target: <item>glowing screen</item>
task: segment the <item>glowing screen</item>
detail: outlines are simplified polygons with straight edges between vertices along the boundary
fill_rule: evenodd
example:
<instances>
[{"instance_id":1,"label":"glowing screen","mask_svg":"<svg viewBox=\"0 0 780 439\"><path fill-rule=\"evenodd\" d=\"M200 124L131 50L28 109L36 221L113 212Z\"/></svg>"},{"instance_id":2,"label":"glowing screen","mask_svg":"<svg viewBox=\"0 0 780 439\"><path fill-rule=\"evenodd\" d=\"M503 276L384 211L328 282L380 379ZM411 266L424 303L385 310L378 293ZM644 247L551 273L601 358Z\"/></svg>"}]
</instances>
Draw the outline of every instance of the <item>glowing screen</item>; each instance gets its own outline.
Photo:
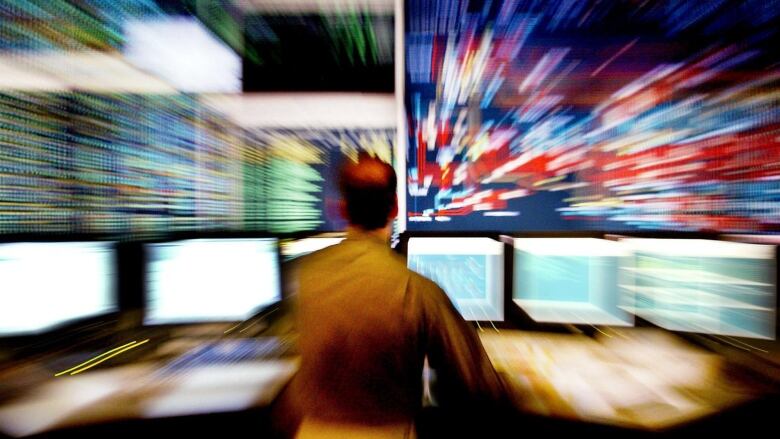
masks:
<instances>
[{"instance_id":1,"label":"glowing screen","mask_svg":"<svg viewBox=\"0 0 780 439\"><path fill-rule=\"evenodd\" d=\"M626 276L622 286L623 295L621 302L625 309L659 326L671 330L756 338L774 339L776 317L775 246L706 240L626 239L622 242L631 250L632 258L624 268Z\"/></svg>"},{"instance_id":2,"label":"glowing screen","mask_svg":"<svg viewBox=\"0 0 780 439\"><path fill-rule=\"evenodd\" d=\"M465 319L483 321L502 321L504 317L503 282L503 244L488 238L410 238L408 242L408 267L422 275L434 281L444 290Z\"/></svg>"},{"instance_id":3,"label":"glowing screen","mask_svg":"<svg viewBox=\"0 0 780 439\"><path fill-rule=\"evenodd\" d=\"M605 230L666 229L680 230L755 231L779 230L780 218L780 139L778 135L780 75L778 43L780 4L761 0L645 1L409 0L405 7L405 95L408 120L408 224L410 230L478 230L507 231L592 229Z\"/></svg>"},{"instance_id":4,"label":"glowing screen","mask_svg":"<svg viewBox=\"0 0 780 439\"><path fill-rule=\"evenodd\" d=\"M514 301L537 322L624 326L633 324L633 317L619 306L619 267L628 254L620 243L605 240L588 238L519 238L514 241L515 250L514 265Z\"/></svg>"},{"instance_id":5,"label":"glowing screen","mask_svg":"<svg viewBox=\"0 0 780 439\"><path fill-rule=\"evenodd\" d=\"M281 299L277 247L277 240L273 238L259 239L198 239L147 245L146 249L147 265L147 305L145 322L150 324L242 320L249 318L263 306L271 304Z\"/></svg>"},{"instance_id":6,"label":"glowing screen","mask_svg":"<svg viewBox=\"0 0 780 439\"><path fill-rule=\"evenodd\" d=\"M115 265L113 244L101 242L64 242L60 243L12 243L0 245L0 277L2 284L0 291L0 335L36 332L70 320L116 311L117 306L114 288L115 282Z\"/></svg>"}]
</instances>

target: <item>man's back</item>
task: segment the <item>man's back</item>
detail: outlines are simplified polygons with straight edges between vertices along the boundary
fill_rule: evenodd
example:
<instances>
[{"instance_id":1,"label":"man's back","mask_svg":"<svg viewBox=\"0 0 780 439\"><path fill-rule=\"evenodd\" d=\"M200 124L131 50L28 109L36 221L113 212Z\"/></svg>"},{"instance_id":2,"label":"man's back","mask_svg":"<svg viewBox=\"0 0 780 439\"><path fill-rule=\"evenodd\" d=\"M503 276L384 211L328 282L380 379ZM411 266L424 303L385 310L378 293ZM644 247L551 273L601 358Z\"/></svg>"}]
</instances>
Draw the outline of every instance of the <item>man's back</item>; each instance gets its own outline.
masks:
<instances>
[{"instance_id":1,"label":"man's back","mask_svg":"<svg viewBox=\"0 0 780 439\"><path fill-rule=\"evenodd\" d=\"M304 415L322 420L368 424L384 424L411 421L421 405L423 360L427 353L433 365L441 367L441 378L456 383L453 394L488 394L496 397L500 385L473 331L460 317L442 291L432 282L408 270L403 259L392 252L387 243L369 233L351 232L343 243L312 255L303 262L299 274L298 321L300 332L301 369L294 384Z\"/></svg>"},{"instance_id":2,"label":"man's back","mask_svg":"<svg viewBox=\"0 0 780 439\"><path fill-rule=\"evenodd\" d=\"M472 328L462 319L442 290L431 281L408 270L403 259L393 254L387 244L393 218L398 215L396 175L391 165L366 154L358 154L357 160L345 163L339 172L340 203L342 214L349 224L348 238L337 245L303 258L297 271L297 319L301 367L290 388L290 400L303 420L298 437L342 437L349 431L352 437L370 435L377 437L404 437L411 431L410 426L421 405L423 360L427 356L430 365L437 370L437 378L443 403L476 402L478 407L487 407L503 395L500 382Z\"/></svg>"}]
</instances>

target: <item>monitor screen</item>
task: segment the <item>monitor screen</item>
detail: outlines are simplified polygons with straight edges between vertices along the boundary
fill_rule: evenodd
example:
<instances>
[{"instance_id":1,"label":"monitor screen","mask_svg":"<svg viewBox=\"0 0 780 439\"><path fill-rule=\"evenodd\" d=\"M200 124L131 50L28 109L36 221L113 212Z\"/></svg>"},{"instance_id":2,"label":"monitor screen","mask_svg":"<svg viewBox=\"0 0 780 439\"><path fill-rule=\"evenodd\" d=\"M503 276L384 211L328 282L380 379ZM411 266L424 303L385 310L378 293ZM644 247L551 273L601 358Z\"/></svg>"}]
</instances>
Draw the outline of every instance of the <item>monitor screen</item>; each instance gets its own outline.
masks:
<instances>
[{"instance_id":1,"label":"monitor screen","mask_svg":"<svg viewBox=\"0 0 780 439\"><path fill-rule=\"evenodd\" d=\"M244 92L271 91L331 91L392 92L394 88L394 18L391 10L383 12L361 11L333 11L320 12L262 13L247 14L244 19L243 79Z\"/></svg>"},{"instance_id":2,"label":"monitor screen","mask_svg":"<svg viewBox=\"0 0 780 439\"><path fill-rule=\"evenodd\" d=\"M409 268L437 283L446 293L464 318L473 321L504 321L503 278L504 274L503 263L503 244L490 238L418 238L409 238L407 263Z\"/></svg>"},{"instance_id":3,"label":"monitor screen","mask_svg":"<svg viewBox=\"0 0 780 439\"><path fill-rule=\"evenodd\" d=\"M20 335L38 332L75 319L117 311L117 302L115 292L115 259L114 244L106 242L59 242L55 243L12 243L0 245L0 279L2 283L0 290L0 335Z\"/></svg>"},{"instance_id":4,"label":"monitor screen","mask_svg":"<svg viewBox=\"0 0 780 439\"><path fill-rule=\"evenodd\" d=\"M619 306L619 267L626 253L621 243L593 238L519 238L514 241L515 254L513 299L531 318L538 322L619 326L629 326L633 324L633 317Z\"/></svg>"},{"instance_id":5,"label":"monitor screen","mask_svg":"<svg viewBox=\"0 0 780 439\"><path fill-rule=\"evenodd\" d=\"M632 256L624 268L626 275L621 301L622 306L642 318L668 330L754 338L775 339L776 302L775 247L771 245L752 244L709 240L639 239L625 239L621 241L631 251Z\"/></svg>"},{"instance_id":6,"label":"monitor screen","mask_svg":"<svg viewBox=\"0 0 780 439\"><path fill-rule=\"evenodd\" d=\"M338 171L346 160L356 158L362 151L387 163L393 164L393 148L396 129L313 129L307 128L293 129L257 128L249 130L254 156L261 150L262 158L248 158L243 164L246 184L244 199L245 213L258 217L257 225L273 233L289 233L307 231L332 232L345 230L347 222L340 213L339 202L341 197L338 188Z\"/></svg>"},{"instance_id":7,"label":"monitor screen","mask_svg":"<svg viewBox=\"0 0 780 439\"><path fill-rule=\"evenodd\" d=\"M8 135L0 155L0 167L4 176L0 207L0 233L62 233L139 234L210 230L244 230L276 233L342 231L347 223L339 214L337 172L344 159L366 152L392 164L396 133L393 97L370 97L312 98L299 108L297 98L260 97L255 101L237 97L239 111L214 95L173 94L85 93L51 94L0 93L0 112L25 123L8 125ZM259 121L271 117L279 127L241 127L232 121L236 113L260 114ZM361 121L339 119L340 110L359 106L363 114L374 114ZM334 117L321 127L308 126L309 120L318 125L320 111ZM265 103L255 110L244 110L249 101ZM329 126L335 122L346 123L349 127ZM315 117L308 111L311 105L316 106ZM371 126L357 127L365 122Z\"/></svg>"},{"instance_id":8,"label":"monitor screen","mask_svg":"<svg viewBox=\"0 0 780 439\"><path fill-rule=\"evenodd\" d=\"M145 323L152 324L185 323L245 320L257 312L259 308L281 300L277 246L277 240L273 238L256 239L198 239L152 244L146 246L147 270L147 299Z\"/></svg>"},{"instance_id":9,"label":"monitor screen","mask_svg":"<svg viewBox=\"0 0 780 439\"><path fill-rule=\"evenodd\" d=\"M739 232L776 231L780 228L780 169L766 164L780 161L776 130L780 117L775 93L780 76L780 3L761 0L701 0L631 1L409 0L405 2L405 94L408 128L407 206L409 231L458 231L667 230Z\"/></svg>"},{"instance_id":10,"label":"monitor screen","mask_svg":"<svg viewBox=\"0 0 780 439\"><path fill-rule=\"evenodd\" d=\"M281 242L281 253L284 261L288 261L323 249L340 243L345 237L312 237Z\"/></svg>"}]
</instances>

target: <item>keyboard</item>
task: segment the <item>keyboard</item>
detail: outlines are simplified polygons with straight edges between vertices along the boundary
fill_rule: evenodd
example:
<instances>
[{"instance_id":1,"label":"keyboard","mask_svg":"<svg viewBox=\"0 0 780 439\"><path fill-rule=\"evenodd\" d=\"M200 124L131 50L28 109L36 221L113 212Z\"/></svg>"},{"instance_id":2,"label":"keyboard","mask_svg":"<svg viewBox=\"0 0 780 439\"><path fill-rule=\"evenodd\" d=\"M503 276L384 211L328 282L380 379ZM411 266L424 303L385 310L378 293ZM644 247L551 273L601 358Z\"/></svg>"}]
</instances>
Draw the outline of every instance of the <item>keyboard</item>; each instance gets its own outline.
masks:
<instances>
[{"instance_id":1,"label":"keyboard","mask_svg":"<svg viewBox=\"0 0 780 439\"><path fill-rule=\"evenodd\" d=\"M159 374L164 376L177 375L199 367L208 366L234 364L247 361L278 358L288 355L291 350L290 344L276 337L265 337L263 338L233 339L225 339L208 343L197 347L183 354L160 369Z\"/></svg>"}]
</instances>

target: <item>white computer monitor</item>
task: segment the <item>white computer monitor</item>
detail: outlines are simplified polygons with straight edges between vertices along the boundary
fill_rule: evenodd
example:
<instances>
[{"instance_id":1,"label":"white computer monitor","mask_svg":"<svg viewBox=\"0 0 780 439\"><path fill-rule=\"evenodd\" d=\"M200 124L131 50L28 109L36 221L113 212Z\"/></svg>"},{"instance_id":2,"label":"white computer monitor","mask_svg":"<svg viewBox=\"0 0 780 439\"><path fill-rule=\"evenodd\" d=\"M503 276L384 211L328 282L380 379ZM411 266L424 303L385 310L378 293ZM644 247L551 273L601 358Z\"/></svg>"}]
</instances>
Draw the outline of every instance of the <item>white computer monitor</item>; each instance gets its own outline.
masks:
<instances>
[{"instance_id":1,"label":"white computer monitor","mask_svg":"<svg viewBox=\"0 0 780 439\"><path fill-rule=\"evenodd\" d=\"M345 239L343 236L319 236L317 237L311 237L286 241L281 243L281 253L284 260L288 261L326 248L338 244Z\"/></svg>"},{"instance_id":2,"label":"white computer monitor","mask_svg":"<svg viewBox=\"0 0 780 439\"><path fill-rule=\"evenodd\" d=\"M490 238L476 237L414 237L409 239L407 247L407 263L409 268L434 281L445 291L455 306L466 320L477 321L504 321L504 300L503 296L504 284L504 244Z\"/></svg>"},{"instance_id":3,"label":"white computer monitor","mask_svg":"<svg viewBox=\"0 0 780 439\"><path fill-rule=\"evenodd\" d=\"M0 245L0 335L5 336L32 334L55 327L60 324L77 319L109 313L117 311L115 253L115 244L108 242L27 242L23 243L9 243Z\"/></svg>"},{"instance_id":4,"label":"white computer monitor","mask_svg":"<svg viewBox=\"0 0 780 439\"><path fill-rule=\"evenodd\" d=\"M263 307L281 300L278 252L278 242L276 238L198 239L149 244L145 245L147 294L144 324L165 324L234 321L240 321L249 318Z\"/></svg>"},{"instance_id":5,"label":"white computer monitor","mask_svg":"<svg viewBox=\"0 0 780 439\"><path fill-rule=\"evenodd\" d=\"M668 330L763 339L775 339L776 275L775 246L771 245L696 239L651 239L630 238L620 240L631 252L632 257L623 269L627 275L622 287L622 307L642 318Z\"/></svg>"},{"instance_id":6,"label":"white computer monitor","mask_svg":"<svg viewBox=\"0 0 780 439\"><path fill-rule=\"evenodd\" d=\"M518 238L514 239L514 260L513 301L535 321L549 323L625 326L633 326L633 316L619 307L619 266L628 255L621 243L595 238Z\"/></svg>"}]
</instances>

